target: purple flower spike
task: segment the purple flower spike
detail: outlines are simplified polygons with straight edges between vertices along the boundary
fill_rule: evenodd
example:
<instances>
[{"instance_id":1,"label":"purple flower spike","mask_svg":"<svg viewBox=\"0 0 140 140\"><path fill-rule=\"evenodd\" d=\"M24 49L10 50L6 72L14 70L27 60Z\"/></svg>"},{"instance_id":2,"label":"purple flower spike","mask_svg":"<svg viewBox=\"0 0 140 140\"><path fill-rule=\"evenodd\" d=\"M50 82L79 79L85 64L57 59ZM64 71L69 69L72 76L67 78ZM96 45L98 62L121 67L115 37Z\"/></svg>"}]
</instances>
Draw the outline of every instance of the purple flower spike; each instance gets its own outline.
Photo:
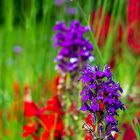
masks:
<instances>
[{"instance_id":1,"label":"purple flower spike","mask_svg":"<svg viewBox=\"0 0 140 140\"><path fill-rule=\"evenodd\" d=\"M82 26L78 20L75 20L70 23L70 27L67 27L64 22L59 22L54 26L54 30L57 31L57 32L53 39L54 44L54 48L56 48L60 47L60 49L58 53L58 55L55 59L55 62L57 62L57 67L64 72L75 72L80 70L84 68L87 61L92 58L93 61L93 54L92 56L93 47L91 43L86 39L84 38L84 34L89 31L88 27L86 26Z\"/></svg>"},{"instance_id":2,"label":"purple flower spike","mask_svg":"<svg viewBox=\"0 0 140 140\"><path fill-rule=\"evenodd\" d=\"M82 97L81 102L82 100L83 105L81 110L90 112L95 118L95 120L98 120L97 124L99 125L100 124L101 125L96 127L101 128L103 130L99 129L100 136L96 136L98 137L102 136L102 138L109 137L112 133L113 131L118 132L118 127L117 129L118 122L116 118L118 116L119 116L117 112L119 110L117 109L125 110L123 103L119 100L120 93L123 92L122 88L121 88L119 83L115 83L113 80L112 74L109 67L106 65L105 65L103 70L101 70L99 66L95 66L93 67L89 65L87 65L87 67L82 71L82 75L80 78L84 86L80 94ZM110 139L114 139L112 135ZM93 120L93 124L95 125L95 123Z\"/></svg>"}]
</instances>

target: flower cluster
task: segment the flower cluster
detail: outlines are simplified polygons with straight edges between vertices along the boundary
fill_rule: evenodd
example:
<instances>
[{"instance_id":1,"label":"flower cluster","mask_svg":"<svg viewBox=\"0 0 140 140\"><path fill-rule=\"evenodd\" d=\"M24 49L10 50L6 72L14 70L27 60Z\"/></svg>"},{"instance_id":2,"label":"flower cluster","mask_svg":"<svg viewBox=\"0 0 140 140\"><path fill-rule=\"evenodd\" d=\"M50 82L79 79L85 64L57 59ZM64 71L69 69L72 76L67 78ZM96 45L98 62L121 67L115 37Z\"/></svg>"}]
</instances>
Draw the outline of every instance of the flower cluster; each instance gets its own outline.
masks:
<instances>
[{"instance_id":1,"label":"flower cluster","mask_svg":"<svg viewBox=\"0 0 140 140\"><path fill-rule=\"evenodd\" d=\"M93 47L91 43L86 39L85 40L84 35L89 29L87 26L85 27L81 25L80 26L80 22L76 20L75 20L70 23L70 27L66 27L66 26L64 22L60 22L58 23L54 26L54 30L58 32L57 33L54 37L54 48L61 47L60 51L59 51L58 55L55 60L58 64L58 69L60 69L64 72L72 72L80 69L83 68L83 67L88 60L93 60L92 51L93 51Z\"/></svg>"},{"instance_id":2,"label":"flower cluster","mask_svg":"<svg viewBox=\"0 0 140 140\"><path fill-rule=\"evenodd\" d=\"M24 108L24 114L27 119L27 123L23 128L24 132L23 133L23 137L33 136L31 137L35 140L49 140L52 138L61 139L64 134L64 125L62 120L62 116L63 112L62 113L61 108L59 100L57 96L58 95L53 96L49 101L48 99L46 106L41 108L38 107L31 99L31 98L28 86L27 88L26 86L25 91Z\"/></svg>"},{"instance_id":3,"label":"flower cluster","mask_svg":"<svg viewBox=\"0 0 140 140\"><path fill-rule=\"evenodd\" d=\"M81 99L83 104L81 108L82 111L88 111L92 114L92 118L93 124L98 123L98 127L100 135L100 137L102 137L104 138L112 134L112 132L118 132L118 128L117 127L118 123L115 117L116 116L118 116L117 110L119 109L124 110L124 106L122 102L119 100L119 96L120 96L119 92L123 92L122 88L121 88L119 83L116 83L113 81L112 74L109 67L106 64L102 72L99 66L92 67L89 65L82 71L82 75L80 79L83 82L84 86L81 92L82 99Z\"/></svg>"}]
</instances>

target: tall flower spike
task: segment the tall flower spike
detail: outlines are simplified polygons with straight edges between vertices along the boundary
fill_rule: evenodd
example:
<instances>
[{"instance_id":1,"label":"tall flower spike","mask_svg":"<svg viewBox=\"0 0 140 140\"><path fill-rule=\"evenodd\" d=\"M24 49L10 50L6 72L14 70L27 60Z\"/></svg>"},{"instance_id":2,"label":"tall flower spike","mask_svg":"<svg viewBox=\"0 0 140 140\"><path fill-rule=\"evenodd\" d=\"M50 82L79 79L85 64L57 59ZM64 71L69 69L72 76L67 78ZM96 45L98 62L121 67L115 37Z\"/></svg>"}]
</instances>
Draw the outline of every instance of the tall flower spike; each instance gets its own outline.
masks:
<instances>
[{"instance_id":1,"label":"tall flower spike","mask_svg":"<svg viewBox=\"0 0 140 140\"><path fill-rule=\"evenodd\" d=\"M93 117L94 115L94 118L93 125L97 124L96 127L98 128L96 134L98 134L100 135L96 137L101 139L109 137L108 138L108 139L112 140L116 139L111 135L118 132L119 131L117 127L118 123L116 117L119 116L117 112L118 109L125 110L123 103L119 100L119 96L120 96L119 92L123 92L122 88L121 88L119 83L116 83L113 81L112 74L109 67L106 65L105 65L103 70L101 70L99 66L92 67L89 65L82 71L82 75L80 79L82 82L84 86L80 94L81 94L82 98L82 104L83 104L81 108L82 111L86 111L90 112Z\"/></svg>"},{"instance_id":2,"label":"tall flower spike","mask_svg":"<svg viewBox=\"0 0 140 140\"><path fill-rule=\"evenodd\" d=\"M72 72L81 69L85 66L85 64L89 59L92 60L93 60L92 51L93 51L93 47L91 43L86 39L84 38L84 34L89 30L87 26L82 26L79 21L75 20L70 23L70 27L66 27L65 23L64 22L60 22L58 23L54 26L54 30L57 31L57 32L53 39L54 43L54 48L61 47L57 56L55 60L58 64L57 67L64 72Z\"/></svg>"}]
</instances>

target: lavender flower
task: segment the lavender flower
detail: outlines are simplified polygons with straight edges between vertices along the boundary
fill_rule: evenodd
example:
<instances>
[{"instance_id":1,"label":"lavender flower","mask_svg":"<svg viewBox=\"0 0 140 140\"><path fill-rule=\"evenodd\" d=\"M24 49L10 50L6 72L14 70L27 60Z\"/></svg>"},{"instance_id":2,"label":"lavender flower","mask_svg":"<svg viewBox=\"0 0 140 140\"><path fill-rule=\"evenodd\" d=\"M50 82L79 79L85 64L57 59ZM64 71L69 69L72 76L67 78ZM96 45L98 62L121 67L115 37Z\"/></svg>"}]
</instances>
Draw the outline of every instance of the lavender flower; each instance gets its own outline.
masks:
<instances>
[{"instance_id":1,"label":"lavender flower","mask_svg":"<svg viewBox=\"0 0 140 140\"><path fill-rule=\"evenodd\" d=\"M21 53L22 51L22 47L18 46L15 46L13 49L13 51L17 54Z\"/></svg>"},{"instance_id":2,"label":"lavender flower","mask_svg":"<svg viewBox=\"0 0 140 140\"><path fill-rule=\"evenodd\" d=\"M66 11L67 15L76 15L77 11L77 9L73 7L66 7Z\"/></svg>"},{"instance_id":3,"label":"lavender flower","mask_svg":"<svg viewBox=\"0 0 140 140\"><path fill-rule=\"evenodd\" d=\"M64 0L55 0L55 5L58 6L62 6L64 4Z\"/></svg>"},{"instance_id":4,"label":"lavender flower","mask_svg":"<svg viewBox=\"0 0 140 140\"><path fill-rule=\"evenodd\" d=\"M81 99L83 104L81 108L82 111L89 111L95 119L93 120L98 120L98 125L99 123L101 127L104 128L99 131L101 137L102 136L104 138L112 134L113 131L117 132L119 131L117 127L118 123L116 116L119 116L117 112L118 109L125 110L123 103L119 100L119 96L120 96L119 92L123 92L122 88L121 88L119 83L116 83L113 81L112 74L109 67L106 64L104 67L103 71L101 70L99 66L92 67L89 65L82 71L82 75L80 79L83 82L84 86L81 92L82 99ZM115 139L112 136L111 140ZM95 122L96 121L93 121L93 125ZM100 128L99 125L98 128Z\"/></svg>"},{"instance_id":5,"label":"lavender flower","mask_svg":"<svg viewBox=\"0 0 140 140\"><path fill-rule=\"evenodd\" d=\"M84 67L86 63L89 59L93 58L92 54L93 48L92 44L86 39L84 38L84 34L89 30L87 26L82 26L79 21L75 20L70 23L70 27L66 27L65 23L64 22L60 22L58 23L54 26L54 30L58 32L57 33L54 37L54 48L61 47L61 48L59 51L58 55L55 60L58 64L58 68L62 70L64 72L72 72L80 69Z\"/></svg>"}]
</instances>

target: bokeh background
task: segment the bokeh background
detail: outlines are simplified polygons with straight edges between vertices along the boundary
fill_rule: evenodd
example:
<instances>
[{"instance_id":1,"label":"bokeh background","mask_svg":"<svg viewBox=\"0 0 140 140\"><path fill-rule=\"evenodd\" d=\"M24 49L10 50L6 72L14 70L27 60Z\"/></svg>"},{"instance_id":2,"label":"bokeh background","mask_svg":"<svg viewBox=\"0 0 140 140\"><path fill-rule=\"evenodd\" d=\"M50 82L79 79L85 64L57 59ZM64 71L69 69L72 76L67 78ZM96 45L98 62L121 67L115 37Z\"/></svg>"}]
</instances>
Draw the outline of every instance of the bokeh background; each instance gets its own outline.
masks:
<instances>
[{"instance_id":1,"label":"bokeh background","mask_svg":"<svg viewBox=\"0 0 140 140\"><path fill-rule=\"evenodd\" d=\"M92 28L93 31L86 34L86 37L93 43L94 49L93 53L95 57L96 63L97 65L109 64L114 75L114 79L121 82L120 83L123 88L124 92L122 95L122 100L127 108L127 113L120 113L120 127L122 132L120 137L117 139L122 139L123 135L129 132L133 138L124 138L124 140L131 140L136 139L136 135L140 135L140 129L138 121L140 120L140 44L140 0L63 0L0 0L0 140L23 140L22 134L25 121L23 103L24 105L24 95L25 87L27 84L30 88L33 101L43 106L52 95L52 90L54 90L54 80L57 74L55 67L54 59L57 54L58 50L53 48L53 37L55 33L53 27L57 21L65 21L68 25L71 20L76 19L80 21L82 25L87 25ZM136 127L133 123L133 120L137 120ZM32 139L31 136L25 139Z\"/></svg>"}]
</instances>

